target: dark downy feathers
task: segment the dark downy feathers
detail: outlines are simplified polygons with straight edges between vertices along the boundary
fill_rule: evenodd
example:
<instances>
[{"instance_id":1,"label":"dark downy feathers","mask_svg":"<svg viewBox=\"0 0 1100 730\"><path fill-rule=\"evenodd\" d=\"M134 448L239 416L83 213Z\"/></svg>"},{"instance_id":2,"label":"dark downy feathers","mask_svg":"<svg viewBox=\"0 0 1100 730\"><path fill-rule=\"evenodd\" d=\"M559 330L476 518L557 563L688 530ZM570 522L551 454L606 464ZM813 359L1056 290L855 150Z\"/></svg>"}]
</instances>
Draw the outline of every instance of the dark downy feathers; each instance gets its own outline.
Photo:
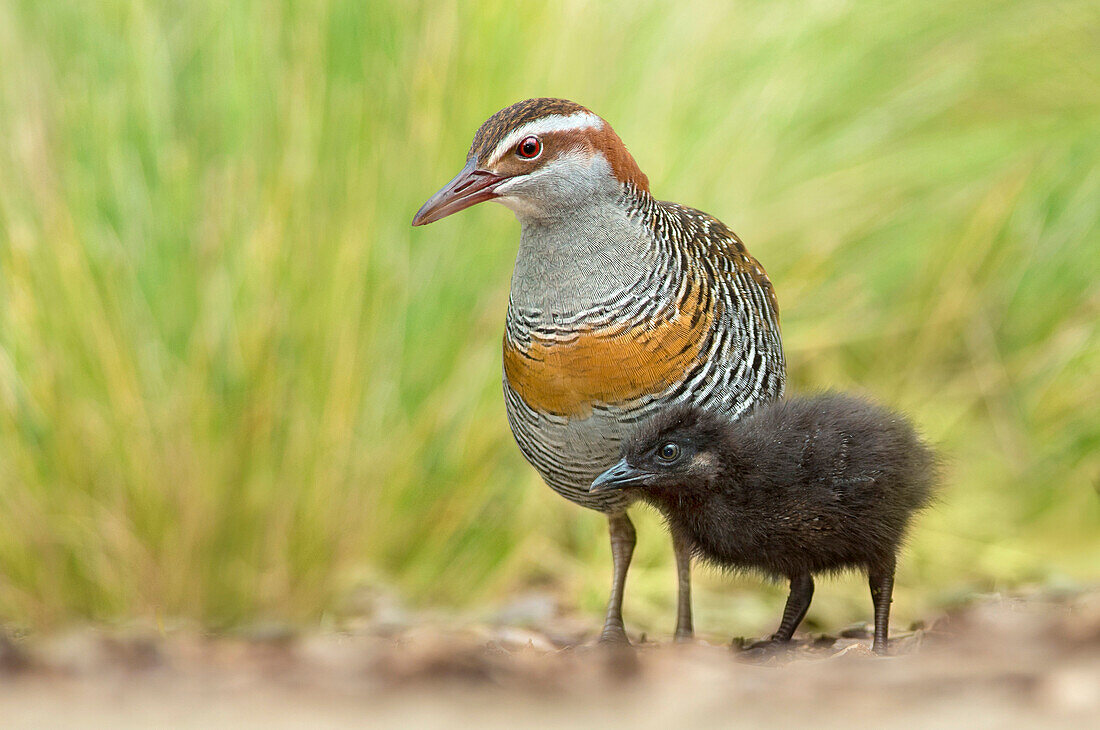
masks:
<instances>
[{"instance_id":1,"label":"dark downy feathers","mask_svg":"<svg viewBox=\"0 0 1100 730\"><path fill-rule=\"evenodd\" d=\"M700 557L726 567L757 570L774 577L891 564L914 512L929 504L935 477L935 458L905 418L852 396L831 394L816 397L791 399L758 408L752 415L731 423L694 408L669 408L641 426L623 446L623 456L631 466L654 473L653 484L638 488L639 495L665 513L671 528L692 540ZM654 451L669 441L677 443L683 453L679 464L662 465Z\"/></svg>"}]
</instances>

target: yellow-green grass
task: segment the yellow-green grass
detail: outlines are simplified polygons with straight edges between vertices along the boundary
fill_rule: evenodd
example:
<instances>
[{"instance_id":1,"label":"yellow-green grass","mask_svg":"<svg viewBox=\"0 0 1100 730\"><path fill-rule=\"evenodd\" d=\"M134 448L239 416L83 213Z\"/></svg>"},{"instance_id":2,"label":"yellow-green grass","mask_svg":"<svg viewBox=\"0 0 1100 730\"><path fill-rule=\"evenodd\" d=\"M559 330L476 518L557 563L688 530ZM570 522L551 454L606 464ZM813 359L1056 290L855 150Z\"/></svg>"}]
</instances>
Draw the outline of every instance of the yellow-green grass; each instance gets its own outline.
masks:
<instances>
[{"instance_id":1,"label":"yellow-green grass","mask_svg":"<svg viewBox=\"0 0 1100 730\"><path fill-rule=\"evenodd\" d=\"M193 618L212 628L269 619L315 622L339 613L358 586L388 584L415 603L475 610L533 586L547 587L597 621L609 578L605 521L556 497L522 460L507 429L500 392L500 341L518 225L504 208L486 205L415 231L408 224L418 205L460 167L473 132L488 114L522 97L563 96L585 103L612 122L649 176L655 194L714 213L738 231L771 274L780 299L792 390L859 389L909 412L948 458L947 482L938 505L920 519L901 565L895 615L902 621L967 591L1100 579L1100 285L1100 14L1091 0L667 3L347 2L52 2L0 1L0 621L41 628L82 619ZM640 537L625 607L632 628L671 630L674 580L668 543L655 516L639 509ZM764 631L777 617L779 589L702 572L696 594L704 631ZM863 581L853 577L820 589L810 618L828 626L868 615Z\"/></svg>"}]
</instances>

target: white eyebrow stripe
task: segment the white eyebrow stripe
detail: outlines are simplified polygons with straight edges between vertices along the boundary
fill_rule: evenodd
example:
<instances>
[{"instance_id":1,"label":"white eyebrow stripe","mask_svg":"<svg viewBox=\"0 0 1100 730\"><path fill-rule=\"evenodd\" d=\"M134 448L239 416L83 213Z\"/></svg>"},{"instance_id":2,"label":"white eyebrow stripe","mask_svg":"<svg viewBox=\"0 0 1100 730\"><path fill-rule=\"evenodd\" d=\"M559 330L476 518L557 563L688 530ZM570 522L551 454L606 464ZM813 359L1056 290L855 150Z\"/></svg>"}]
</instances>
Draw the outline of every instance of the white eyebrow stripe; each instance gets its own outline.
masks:
<instances>
[{"instance_id":1,"label":"white eyebrow stripe","mask_svg":"<svg viewBox=\"0 0 1100 730\"><path fill-rule=\"evenodd\" d=\"M601 129L604 123L602 119L596 115L586 111L579 111L569 115L551 115L540 118L529 123L508 134L495 148L487 163L489 165L495 164L505 154L523 138L530 135L540 135L553 132L577 130L590 128Z\"/></svg>"}]
</instances>

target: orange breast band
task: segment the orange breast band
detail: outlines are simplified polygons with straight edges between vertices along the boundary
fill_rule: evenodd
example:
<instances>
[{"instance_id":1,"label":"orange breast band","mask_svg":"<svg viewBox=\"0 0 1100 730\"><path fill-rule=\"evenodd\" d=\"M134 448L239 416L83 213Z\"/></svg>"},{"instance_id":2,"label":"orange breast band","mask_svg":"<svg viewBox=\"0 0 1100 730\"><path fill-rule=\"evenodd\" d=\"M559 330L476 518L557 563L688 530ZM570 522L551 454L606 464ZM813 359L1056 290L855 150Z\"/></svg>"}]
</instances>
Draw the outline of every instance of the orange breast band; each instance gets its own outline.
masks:
<instances>
[{"instance_id":1,"label":"orange breast band","mask_svg":"<svg viewBox=\"0 0 1100 730\"><path fill-rule=\"evenodd\" d=\"M536 340L524 351L505 340L503 359L505 377L510 387L535 411L570 417L587 418L594 404L616 404L659 392L680 381L697 360L716 316L706 283L695 281L671 316L625 327L597 329L579 329L566 338Z\"/></svg>"}]
</instances>

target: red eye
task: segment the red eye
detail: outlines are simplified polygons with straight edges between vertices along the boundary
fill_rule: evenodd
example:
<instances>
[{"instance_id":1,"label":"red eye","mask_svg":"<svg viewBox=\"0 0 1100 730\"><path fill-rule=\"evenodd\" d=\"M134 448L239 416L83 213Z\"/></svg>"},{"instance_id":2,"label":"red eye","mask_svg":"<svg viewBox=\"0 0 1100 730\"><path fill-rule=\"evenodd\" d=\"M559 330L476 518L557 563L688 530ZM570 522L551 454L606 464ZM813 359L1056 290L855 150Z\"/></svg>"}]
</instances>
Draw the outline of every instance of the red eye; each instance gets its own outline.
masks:
<instances>
[{"instance_id":1,"label":"red eye","mask_svg":"<svg viewBox=\"0 0 1100 730\"><path fill-rule=\"evenodd\" d=\"M516 153L520 158L527 159L533 159L539 156L542 150L541 140L534 136L530 136L523 139L516 148Z\"/></svg>"}]
</instances>

